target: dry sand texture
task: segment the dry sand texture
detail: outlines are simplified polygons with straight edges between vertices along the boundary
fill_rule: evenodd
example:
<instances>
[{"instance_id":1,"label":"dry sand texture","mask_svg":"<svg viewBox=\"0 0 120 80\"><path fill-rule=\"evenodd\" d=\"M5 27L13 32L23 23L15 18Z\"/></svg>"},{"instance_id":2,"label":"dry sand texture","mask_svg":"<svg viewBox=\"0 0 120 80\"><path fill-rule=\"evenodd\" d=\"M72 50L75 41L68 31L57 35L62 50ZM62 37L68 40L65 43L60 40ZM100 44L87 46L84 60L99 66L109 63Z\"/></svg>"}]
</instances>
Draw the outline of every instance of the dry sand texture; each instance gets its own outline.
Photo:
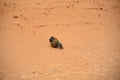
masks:
<instances>
[{"instance_id":1,"label":"dry sand texture","mask_svg":"<svg viewBox=\"0 0 120 80\"><path fill-rule=\"evenodd\" d=\"M119 67L120 61L120 0L0 0L0 80L120 80L120 65ZM51 48L48 40L51 35L56 36L63 44L64 48L63 50Z\"/></svg>"}]
</instances>

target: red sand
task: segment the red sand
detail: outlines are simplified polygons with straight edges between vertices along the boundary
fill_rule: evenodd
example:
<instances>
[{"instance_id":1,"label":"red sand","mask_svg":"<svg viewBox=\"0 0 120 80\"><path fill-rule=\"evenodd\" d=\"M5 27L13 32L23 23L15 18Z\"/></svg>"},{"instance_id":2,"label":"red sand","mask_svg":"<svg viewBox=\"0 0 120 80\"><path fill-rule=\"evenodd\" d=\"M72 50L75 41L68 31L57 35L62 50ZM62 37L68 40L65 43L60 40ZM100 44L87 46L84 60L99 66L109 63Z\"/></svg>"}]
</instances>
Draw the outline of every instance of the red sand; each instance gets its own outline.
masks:
<instances>
[{"instance_id":1,"label":"red sand","mask_svg":"<svg viewBox=\"0 0 120 80\"><path fill-rule=\"evenodd\" d=\"M120 80L120 65L119 67L120 61L120 0L0 0L0 80ZM51 35L57 37L63 44L64 48L63 50L59 49L51 48L48 40Z\"/></svg>"}]
</instances>

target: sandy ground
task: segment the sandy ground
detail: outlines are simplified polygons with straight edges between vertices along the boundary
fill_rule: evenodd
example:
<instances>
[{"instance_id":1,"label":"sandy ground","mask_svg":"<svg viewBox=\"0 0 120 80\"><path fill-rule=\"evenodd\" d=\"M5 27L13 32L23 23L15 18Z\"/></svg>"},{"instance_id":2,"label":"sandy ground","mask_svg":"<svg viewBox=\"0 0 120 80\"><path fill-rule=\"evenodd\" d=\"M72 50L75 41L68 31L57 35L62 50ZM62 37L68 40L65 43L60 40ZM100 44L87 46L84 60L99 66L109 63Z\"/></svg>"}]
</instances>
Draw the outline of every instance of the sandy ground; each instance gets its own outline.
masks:
<instances>
[{"instance_id":1,"label":"sandy ground","mask_svg":"<svg viewBox=\"0 0 120 80\"><path fill-rule=\"evenodd\" d=\"M0 80L120 80L120 22L120 0L0 0ZM64 50L51 48L48 40L51 35L57 37L63 44Z\"/></svg>"}]
</instances>

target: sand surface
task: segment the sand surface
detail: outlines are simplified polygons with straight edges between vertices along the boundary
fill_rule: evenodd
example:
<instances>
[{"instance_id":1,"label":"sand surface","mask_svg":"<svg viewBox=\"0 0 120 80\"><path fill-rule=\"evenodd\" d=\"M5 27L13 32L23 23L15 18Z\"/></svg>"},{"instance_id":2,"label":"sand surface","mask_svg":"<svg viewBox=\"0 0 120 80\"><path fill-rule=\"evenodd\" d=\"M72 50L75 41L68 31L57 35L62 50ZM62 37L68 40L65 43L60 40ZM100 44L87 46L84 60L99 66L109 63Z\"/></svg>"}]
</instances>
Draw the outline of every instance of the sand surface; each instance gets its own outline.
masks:
<instances>
[{"instance_id":1,"label":"sand surface","mask_svg":"<svg viewBox=\"0 0 120 80\"><path fill-rule=\"evenodd\" d=\"M0 0L0 80L120 80L120 0ZM52 35L58 38L62 43L65 49L56 49L51 47L48 40Z\"/></svg>"}]
</instances>

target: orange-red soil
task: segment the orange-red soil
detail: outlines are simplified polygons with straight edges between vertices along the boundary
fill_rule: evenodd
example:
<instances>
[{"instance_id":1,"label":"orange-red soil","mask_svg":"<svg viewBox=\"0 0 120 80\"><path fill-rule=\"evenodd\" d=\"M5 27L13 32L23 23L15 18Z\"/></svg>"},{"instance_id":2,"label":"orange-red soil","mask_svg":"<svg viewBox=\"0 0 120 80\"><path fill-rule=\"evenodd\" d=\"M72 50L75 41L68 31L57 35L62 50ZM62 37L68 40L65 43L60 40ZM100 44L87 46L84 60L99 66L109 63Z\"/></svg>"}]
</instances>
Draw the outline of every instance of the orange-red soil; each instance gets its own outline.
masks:
<instances>
[{"instance_id":1,"label":"orange-red soil","mask_svg":"<svg viewBox=\"0 0 120 80\"><path fill-rule=\"evenodd\" d=\"M0 80L120 80L120 22L120 0L0 0ZM62 43L65 49L56 49L51 47L48 40L52 35L58 38Z\"/></svg>"}]
</instances>

